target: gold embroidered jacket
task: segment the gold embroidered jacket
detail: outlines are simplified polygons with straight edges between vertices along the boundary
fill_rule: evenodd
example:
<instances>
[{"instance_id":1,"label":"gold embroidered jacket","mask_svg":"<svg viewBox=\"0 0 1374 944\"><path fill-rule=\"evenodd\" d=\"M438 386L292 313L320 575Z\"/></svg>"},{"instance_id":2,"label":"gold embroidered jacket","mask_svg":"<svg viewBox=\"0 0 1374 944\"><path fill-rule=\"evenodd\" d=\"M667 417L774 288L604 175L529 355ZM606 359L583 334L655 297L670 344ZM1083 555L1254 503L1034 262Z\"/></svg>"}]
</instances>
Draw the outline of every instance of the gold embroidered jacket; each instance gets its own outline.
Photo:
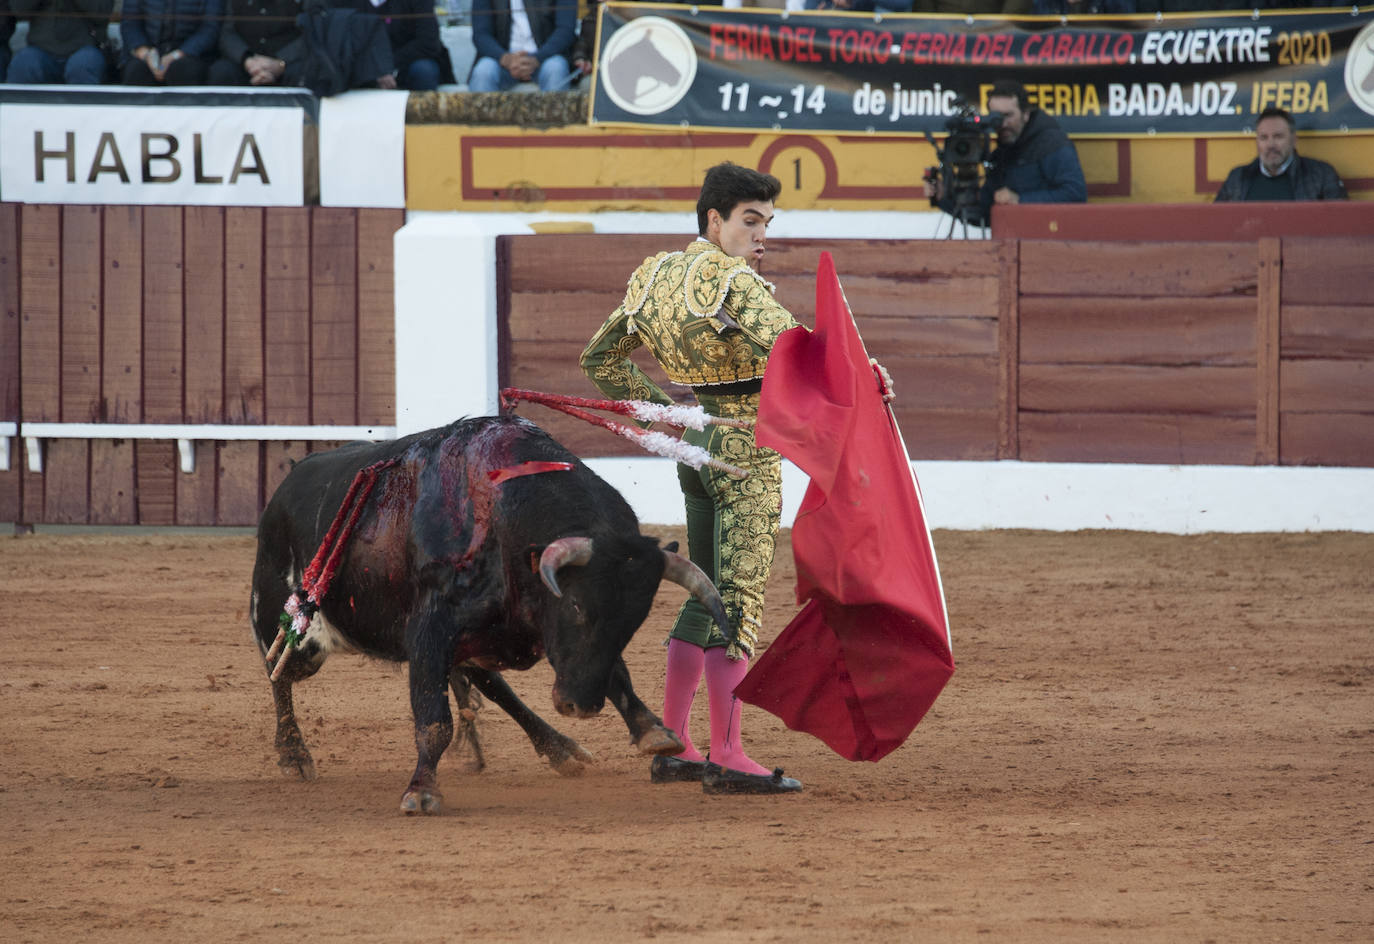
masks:
<instances>
[{"instance_id":1,"label":"gold embroidered jacket","mask_svg":"<svg viewBox=\"0 0 1374 944\"><path fill-rule=\"evenodd\" d=\"M692 386L730 383L762 377L770 350L778 335L798 323L773 297L774 286L755 273L742 258L730 256L710 242L699 238L682 251L661 253L645 260L630 278L624 300L592 338L581 355L581 367L603 394L614 399L640 399L665 404L674 402L629 357L641 344L647 347L672 382Z\"/></svg>"}]
</instances>

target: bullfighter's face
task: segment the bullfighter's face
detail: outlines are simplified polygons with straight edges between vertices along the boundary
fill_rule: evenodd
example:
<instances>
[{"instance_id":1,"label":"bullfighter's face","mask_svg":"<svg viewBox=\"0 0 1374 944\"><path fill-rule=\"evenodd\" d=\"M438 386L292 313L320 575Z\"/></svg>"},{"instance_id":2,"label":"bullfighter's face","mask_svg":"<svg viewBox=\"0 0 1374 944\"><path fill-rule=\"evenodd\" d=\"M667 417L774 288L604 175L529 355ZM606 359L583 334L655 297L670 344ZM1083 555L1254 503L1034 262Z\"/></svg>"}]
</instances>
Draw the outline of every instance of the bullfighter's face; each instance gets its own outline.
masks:
<instances>
[{"instance_id":1,"label":"bullfighter's face","mask_svg":"<svg viewBox=\"0 0 1374 944\"><path fill-rule=\"evenodd\" d=\"M1256 126L1256 140L1258 156L1266 171L1271 175L1276 174L1293 153L1294 147L1294 136L1286 120L1281 117L1274 116L1262 119Z\"/></svg>"},{"instance_id":2,"label":"bullfighter's face","mask_svg":"<svg viewBox=\"0 0 1374 944\"><path fill-rule=\"evenodd\" d=\"M737 204L728 217L724 217L715 209L708 210L706 238L731 256L744 258L753 266L757 267L763 258L767 228L775 216L772 201L751 201Z\"/></svg>"}]
</instances>

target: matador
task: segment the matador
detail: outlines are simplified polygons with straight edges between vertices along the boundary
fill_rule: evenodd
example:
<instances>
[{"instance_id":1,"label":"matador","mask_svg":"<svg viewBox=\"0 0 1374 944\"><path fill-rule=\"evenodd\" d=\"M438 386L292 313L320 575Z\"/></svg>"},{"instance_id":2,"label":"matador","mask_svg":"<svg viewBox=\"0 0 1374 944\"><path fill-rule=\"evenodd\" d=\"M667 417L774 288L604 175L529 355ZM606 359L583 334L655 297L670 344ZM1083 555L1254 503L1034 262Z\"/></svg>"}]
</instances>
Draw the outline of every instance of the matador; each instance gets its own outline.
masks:
<instances>
[{"instance_id":1,"label":"matador","mask_svg":"<svg viewBox=\"0 0 1374 944\"><path fill-rule=\"evenodd\" d=\"M624 300L594 335L582 353L581 367L604 396L669 404L675 402L630 358L633 351L644 345L673 383L690 386L702 408L714 416L755 419L768 355L779 334L799 324L774 298L774 287L757 273L780 184L777 178L727 162L708 169L697 207L699 238L680 251L663 252L643 261L630 278ZM734 638L727 639L701 606L690 598L681 608L669 635L663 722L683 739L685 749L677 755L654 757L650 770L653 782L700 781L707 793L787 793L801 790L801 782L755 763L744 751L740 734L742 703L733 695L757 644L781 511L781 465L778 453L755 445L753 430L709 425L704 431L686 430L683 439L749 474L741 479L707 466L697 471L679 463L677 473L685 504L690 558L714 580L730 615ZM691 705L703 673L706 677L711 731L710 750L703 757L688 733Z\"/></svg>"}]
</instances>

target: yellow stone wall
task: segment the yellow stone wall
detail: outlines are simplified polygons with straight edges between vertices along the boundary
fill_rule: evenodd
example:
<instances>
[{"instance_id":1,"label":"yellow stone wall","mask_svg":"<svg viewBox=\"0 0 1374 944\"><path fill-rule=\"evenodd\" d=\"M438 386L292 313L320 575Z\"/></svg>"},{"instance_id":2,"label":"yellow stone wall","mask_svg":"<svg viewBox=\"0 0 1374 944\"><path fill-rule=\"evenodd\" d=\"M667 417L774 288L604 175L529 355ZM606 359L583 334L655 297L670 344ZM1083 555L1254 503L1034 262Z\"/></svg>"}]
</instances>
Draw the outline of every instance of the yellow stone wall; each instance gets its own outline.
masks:
<instances>
[{"instance_id":1,"label":"yellow stone wall","mask_svg":"<svg viewBox=\"0 0 1374 944\"><path fill-rule=\"evenodd\" d=\"M936 161L926 141L907 137L659 130L569 126L540 130L507 127L412 124L406 130L407 208L417 210L588 212L622 210L682 211L692 208L704 169L726 158L778 175L784 188L778 204L789 209L895 210L916 211L930 208L921 194L922 169ZM1092 202L1188 203L1210 201L1229 169L1254 158L1253 138L1239 135L1205 138L1076 139ZM1331 162L1344 179L1354 200L1374 200L1374 132L1302 136L1299 152Z\"/></svg>"}]
</instances>

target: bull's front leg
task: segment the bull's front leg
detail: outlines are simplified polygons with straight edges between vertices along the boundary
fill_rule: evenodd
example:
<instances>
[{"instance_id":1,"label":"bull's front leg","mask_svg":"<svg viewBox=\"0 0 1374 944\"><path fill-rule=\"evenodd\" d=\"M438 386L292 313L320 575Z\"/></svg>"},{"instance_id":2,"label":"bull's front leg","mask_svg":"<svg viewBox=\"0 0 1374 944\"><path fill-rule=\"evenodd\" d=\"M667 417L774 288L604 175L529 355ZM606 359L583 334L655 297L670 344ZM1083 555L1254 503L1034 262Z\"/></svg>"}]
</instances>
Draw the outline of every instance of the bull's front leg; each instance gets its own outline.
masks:
<instances>
[{"instance_id":1,"label":"bull's front leg","mask_svg":"<svg viewBox=\"0 0 1374 944\"><path fill-rule=\"evenodd\" d=\"M409 665L410 692L417 753L417 765L409 785L403 795L400 806L402 813L434 815L442 811L442 795L437 786L437 764L453 738L454 728L448 696L449 672L452 661L452 646L438 647L433 640L444 637L442 633L421 629L408 635L412 641Z\"/></svg>"},{"instance_id":2,"label":"bull's front leg","mask_svg":"<svg viewBox=\"0 0 1374 944\"><path fill-rule=\"evenodd\" d=\"M572 739L559 732L528 708L499 673L469 666L461 670L483 695L500 707L525 731L538 755L546 757L555 771L564 776L581 775L587 763L595 763L594 757Z\"/></svg>"},{"instance_id":3,"label":"bull's front leg","mask_svg":"<svg viewBox=\"0 0 1374 944\"><path fill-rule=\"evenodd\" d=\"M664 726L660 718L648 709L633 690L628 670L622 658L617 658L610 677L606 695L623 718L629 730L631 743L643 755L674 755L683 751L685 746L675 733Z\"/></svg>"}]
</instances>

